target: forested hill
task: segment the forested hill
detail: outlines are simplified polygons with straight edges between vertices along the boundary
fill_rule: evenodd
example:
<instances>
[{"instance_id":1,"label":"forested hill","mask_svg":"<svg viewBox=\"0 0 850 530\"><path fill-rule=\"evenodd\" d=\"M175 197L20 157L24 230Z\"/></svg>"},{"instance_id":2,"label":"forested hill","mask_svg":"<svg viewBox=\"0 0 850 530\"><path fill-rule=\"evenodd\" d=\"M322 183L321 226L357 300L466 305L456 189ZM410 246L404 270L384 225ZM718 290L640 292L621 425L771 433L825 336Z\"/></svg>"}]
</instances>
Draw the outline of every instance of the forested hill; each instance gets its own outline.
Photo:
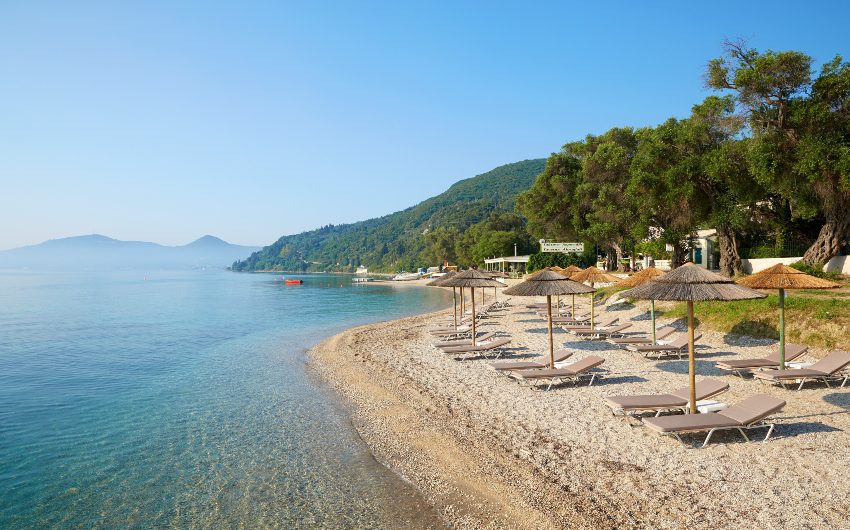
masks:
<instances>
[{"instance_id":1,"label":"forested hill","mask_svg":"<svg viewBox=\"0 0 850 530\"><path fill-rule=\"evenodd\" d=\"M461 234L471 226L486 220L494 213L513 211L516 195L532 186L535 178L545 167L546 159L534 159L503 165L483 174L457 182L445 192L405 210L382 217L345 225L329 225L316 230L283 237L244 260L233 263L233 270L240 271L275 270L298 271L351 271L361 265L375 271L413 270L417 267L438 264L426 261L427 233L436 229L455 229Z\"/></svg>"}]
</instances>

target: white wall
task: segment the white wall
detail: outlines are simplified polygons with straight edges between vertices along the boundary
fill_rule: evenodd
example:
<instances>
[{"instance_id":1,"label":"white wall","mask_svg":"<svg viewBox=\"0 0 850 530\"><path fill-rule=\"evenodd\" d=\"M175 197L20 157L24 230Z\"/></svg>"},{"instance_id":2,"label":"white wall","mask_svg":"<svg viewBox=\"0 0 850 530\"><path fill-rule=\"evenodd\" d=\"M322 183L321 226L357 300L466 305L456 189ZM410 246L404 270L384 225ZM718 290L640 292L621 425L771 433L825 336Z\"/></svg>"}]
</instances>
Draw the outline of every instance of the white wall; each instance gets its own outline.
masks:
<instances>
[{"instance_id":1,"label":"white wall","mask_svg":"<svg viewBox=\"0 0 850 530\"><path fill-rule=\"evenodd\" d=\"M742 269L749 274L758 272L780 263L787 265L794 263L801 260L801 257L789 257L785 258L770 258L748 259L742 259Z\"/></svg>"},{"instance_id":2,"label":"white wall","mask_svg":"<svg viewBox=\"0 0 850 530\"><path fill-rule=\"evenodd\" d=\"M833 258L825 265L824 270L827 272L834 272L846 275L850 275L850 256L838 256Z\"/></svg>"},{"instance_id":3,"label":"white wall","mask_svg":"<svg viewBox=\"0 0 850 530\"><path fill-rule=\"evenodd\" d=\"M745 272L752 274L768 268L779 263L787 265L800 261L803 257L789 257L785 258L776 258L746 259L742 260L742 266ZM847 275L850 275L850 256L838 256L831 259L824 267L825 272L835 272Z\"/></svg>"}]
</instances>

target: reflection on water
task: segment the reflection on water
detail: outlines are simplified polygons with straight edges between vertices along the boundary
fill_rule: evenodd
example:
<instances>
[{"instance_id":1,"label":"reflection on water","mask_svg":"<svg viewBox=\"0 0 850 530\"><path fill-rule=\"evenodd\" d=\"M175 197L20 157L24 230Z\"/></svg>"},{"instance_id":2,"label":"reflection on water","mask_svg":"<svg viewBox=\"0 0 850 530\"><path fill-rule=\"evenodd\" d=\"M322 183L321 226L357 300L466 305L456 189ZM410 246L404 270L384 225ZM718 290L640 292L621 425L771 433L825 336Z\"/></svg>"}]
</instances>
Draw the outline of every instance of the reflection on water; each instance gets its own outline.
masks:
<instances>
[{"instance_id":1,"label":"reflection on water","mask_svg":"<svg viewBox=\"0 0 850 530\"><path fill-rule=\"evenodd\" d=\"M275 276L201 272L150 274L125 272L56 275L0 273L0 528L231 527L432 527L440 524L409 486L375 462L353 431L342 409L327 392L305 375L305 349L320 339L348 326L430 310L447 301L440 289L399 288L387 285L351 286L350 277L327 275L305 276L305 285L293 287L274 282Z\"/></svg>"}]
</instances>

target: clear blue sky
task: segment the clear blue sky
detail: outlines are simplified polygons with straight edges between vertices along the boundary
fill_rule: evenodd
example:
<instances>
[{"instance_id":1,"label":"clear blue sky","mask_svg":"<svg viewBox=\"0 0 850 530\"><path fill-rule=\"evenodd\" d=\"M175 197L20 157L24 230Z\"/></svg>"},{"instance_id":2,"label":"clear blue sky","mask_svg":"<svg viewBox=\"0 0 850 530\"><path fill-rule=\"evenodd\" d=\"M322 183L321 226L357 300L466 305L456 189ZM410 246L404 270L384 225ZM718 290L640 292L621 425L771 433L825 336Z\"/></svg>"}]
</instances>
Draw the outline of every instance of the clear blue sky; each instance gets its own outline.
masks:
<instances>
[{"instance_id":1,"label":"clear blue sky","mask_svg":"<svg viewBox=\"0 0 850 530\"><path fill-rule=\"evenodd\" d=\"M281 235L332 223L349 222L394 212L440 192L454 182L511 161L546 156L567 142L614 126L655 124L670 116L683 116L706 95L701 76L706 61L720 54L723 39L745 37L756 49L799 49L824 62L838 52L850 58L847 2L712 2L696 9L689 2L511 3L485 2L137 2L37 2L0 1L0 249L57 237L93 233L179 245L209 232L239 244L268 244Z\"/></svg>"}]
</instances>

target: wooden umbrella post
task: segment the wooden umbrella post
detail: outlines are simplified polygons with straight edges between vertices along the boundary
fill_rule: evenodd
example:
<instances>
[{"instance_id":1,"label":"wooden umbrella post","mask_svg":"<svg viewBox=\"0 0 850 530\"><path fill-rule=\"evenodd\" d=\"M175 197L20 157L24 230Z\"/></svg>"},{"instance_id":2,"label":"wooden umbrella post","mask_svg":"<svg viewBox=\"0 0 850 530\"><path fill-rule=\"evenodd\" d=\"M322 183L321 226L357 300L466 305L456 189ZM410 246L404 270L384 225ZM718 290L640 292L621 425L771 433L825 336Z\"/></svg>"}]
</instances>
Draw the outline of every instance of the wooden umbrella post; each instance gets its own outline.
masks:
<instances>
[{"instance_id":1,"label":"wooden umbrella post","mask_svg":"<svg viewBox=\"0 0 850 530\"><path fill-rule=\"evenodd\" d=\"M464 287L460 286L460 307L461 315L462 319L465 312L465 300Z\"/></svg>"},{"instance_id":2,"label":"wooden umbrella post","mask_svg":"<svg viewBox=\"0 0 850 530\"><path fill-rule=\"evenodd\" d=\"M476 326L475 305L475 301L474 288L471 288L472 295L471 300L472 298L472 307L471 305L472 313L472 345L475 347L477 334L476 333Z\"/></svg>"},{"instance_id":3,"label":"wooden umbrella post","mask_svg":"<svg viewBox=\"0 0 850 530\"><path fill-rule=\"evenodd\" d=\"M454 325L456 331L458 326L457 317L457 304L456 287L452 286L453 294L453 307Z\"/></svg>"},{"instance_id":4,"label":"wooden umbrella post","mask_svg":"<svg viewBox=\"0 0 850 530\"><path fill-rule=\"evenodd\" d=\"M574 320L576 318L575 311L575 296L573 293L572 298L572 312L571 316Z\"/></svg>"},{"instance_id":5,"label":"wooden umbrella post","mask_svg":"<svg viewBox=\"0 0 850 530\"><path fill-rule=\"evenodd\" d=\"M594 293L592 292L588 294L590 295L591 308L591 327L590 325L591 330L593 330L595 326L595 312ZM593 288L594 286L592 281L590 287Z\"/></svg>"},{"instance_id":6,"label":"wooden umbrella post","mask_svg":"<svg viewBox=\"0 0 850 530\"><path fill-rule=\"evenodd\" d=\"M689 361L690 405L690 413L695 414L698 412L696 408L695 368L694 324L694 318L693 303L692 299L687 301L688 325L688 339Z\"/></svg>"},{"instance_id":7,"label":"wooden umbrella post","mask_svg":"<svg viewBox=\"0 0 850 530\"><path fill-rule=\"evenodd\" d=\"M553 336L552 311L551 304L551 295L547 295L548 324L549 343L550 357L550 368L554 369L554 359Z\"/></svg>"},{"instance_id":8,"label":"wooden umbrella post","mask_svg":"<svg viewBox=\"0 0 850 530\"><path fill-rule=\"evenodd\" d=\"M779 342L780 364L780 370L785 370L785 318L784 314L785 304L785 289L781 288L779 290Z\"/></svg>"},{"instance_id":9,"label":"wooden umbrella post","mask_svg":"<svg viewBox=\"0 0 850 530\"><path fill-rule=\"evenodd\" d=\"M654 300L651 300L651 310L652 332L652 344L655 345L657 344L656 339L656 328L655 311L655 307Z\"/></svg>"}]
</instances>

